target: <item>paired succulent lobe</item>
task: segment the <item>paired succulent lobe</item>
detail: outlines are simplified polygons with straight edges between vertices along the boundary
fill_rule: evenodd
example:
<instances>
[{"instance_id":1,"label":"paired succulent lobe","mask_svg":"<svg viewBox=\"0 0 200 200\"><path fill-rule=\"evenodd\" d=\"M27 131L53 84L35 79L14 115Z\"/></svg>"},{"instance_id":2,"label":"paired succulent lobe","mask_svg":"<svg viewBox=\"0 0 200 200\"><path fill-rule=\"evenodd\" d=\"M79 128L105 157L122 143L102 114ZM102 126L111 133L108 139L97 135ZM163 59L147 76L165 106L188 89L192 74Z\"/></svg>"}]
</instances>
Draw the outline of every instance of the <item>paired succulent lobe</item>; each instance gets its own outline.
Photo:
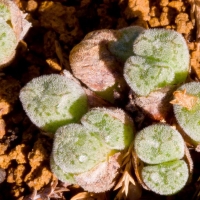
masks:
<instances>
[{"instance_id":1,"label":"paired succulent lobe","mask_svg":"<svg viewBox=\"0 0 200 200\"><path fill-rule=\"evenodd\" d=\"M182 189L188 181L189 175L189 168L187 164L183 159L185 151L185 146L184 141L180 133L168 125L162 124L155 124L145 128L139 132L136 136L134 143L134 148L137 155L141 160L145 163L141 170L141 176L143 181L148 188L153 191L159 194L164 195L171 195L176 193Z\"/></svg>"},{"instance_id":2,"label":"paired succulent lobe","mask_svg":"<svg viewBox=\"0 0 200 200\"><path fill-rule=\"evenodd\" d=\"M182 35L176 32L171 30L161 29L150 29L144 31L138 36L134 42L133 47L133 52L135 55L128 58L125 64L124 71L124 76L126 81L135 93L140 96L147 96L153 91L166 86L176 84L182 83L186 78L188 74L189 66L189 53L187 45Z\"/></svg>"},{"instance_id":3,"label":"paired succulent lobe","mask_svg":"<svg viewBox=\"0 0 200 200\"><path fill-rule=\"evenodd\" d=\"M93 108L82 117L81 122L83 124L77 124L73 123L59 128L55 133L52 154L52 158L55 163L52 162L52 168L58 178L61 176L60 180L66 180L66 175L72 175L77 183L87 190L95 192L95 191L102 192L110 189L113 185L113 179L117 176L119 167L118 158L121 154L121 150L123 150L129 146L133 139L134 133L135 132L132 120L122 110L114 108ZM99 179L106 179L100 181L101 182L105 182L105 184L99 184ZM99 185L99 189L95 189L95 184Z\"/></svg>"}]
</instances>

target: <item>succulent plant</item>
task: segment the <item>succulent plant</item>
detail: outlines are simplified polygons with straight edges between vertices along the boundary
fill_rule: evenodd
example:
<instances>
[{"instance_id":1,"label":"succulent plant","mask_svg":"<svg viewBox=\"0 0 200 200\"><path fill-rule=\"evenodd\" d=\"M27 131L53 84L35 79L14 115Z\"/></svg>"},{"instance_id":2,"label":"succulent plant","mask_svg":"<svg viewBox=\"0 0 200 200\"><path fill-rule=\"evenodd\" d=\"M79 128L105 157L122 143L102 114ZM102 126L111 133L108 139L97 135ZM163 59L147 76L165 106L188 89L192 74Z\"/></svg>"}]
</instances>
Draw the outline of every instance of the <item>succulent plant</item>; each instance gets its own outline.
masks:
<instances>
[{"instance_id":1,"label":"succulent plant","mask_svg":"<svg viewBox=\"0 0 200 200\"><path fill-rule=\"evenodd\" d=\"M19 9L13 1L7 0L0 0L0 44L1 48L0 55L0 68L7 65L13 58L15 54L15 50L18 44L18 43L24 36L30 27L32 25L26 20L25 19L25 15Z\"/></svg>"},{"instance_id":2,"label":"succulent plant","mask_svg":"<svg viewBox=\"0 0 200 200\"><path fill-rule=\"evenodd\" d=\"M149 189L159 194L164 195L171 195L176 193L182 189L188 181L189 175L189 168L185 160L183 160L185 152L185 144L183 138L179 132L168 125L163 124L159 123L147 127L142 130L137 134L135 138L134 145L135 153L144 164L141 170L141 174L142 180L147 187Z\"/></svg>"},{"instance_id":3,"label":"succulent plant","mask_svg":"<svg viewBox=\"0 0 200 200\"><path fill-rule=\"evenodd\" d=\"M115 91L119 93L123 92L126 85L123 76L123 65L125 61L129 56L133 55L132 48L133 42L138 35L142 32L144 28L137 26L131 26L123 29L115 30L106 29L94 31L87 34L84 39L71 50L69 58L71 67L74 75L77 78L93 91L105 99L110 101L114 101L114 93Z\"/></svg>"},{"instance_id":4,"label":"succulent plant","mask_svg":"<svg viewBox=\"0 0 200 200\"><path fill-rule=\"evenodd\" d=\"M189 138L191 143L195 144L196 145L200 143L200 133L199 131L200 125L200 84L199 82L192 82L184 84L180 87L174 92L174 95L175 99L170 103L173 103L174 112L176 119L178 123Z\"/></svg>"},{"instance_id":5,"label":"succulent plant","mask_svg":"<svg viewBox=\"0 0 200 200\"><path fill-rule=\"evenodd\" d=\"M171 30L163 29L150 29L142 32L136 39L133 44L133 51L134 55L128 58L125 63L124 72L124 76L126 81L131 88L137 95L142 96L146 96L157 89L162 88L169 85L179 84L185 81L188 74L189 68L189 53L187 45L182 35L177 32Z\"/></svg>"},{"instance_id":6,"label":"succulent plant","mask_svg":"<svg viewBox=\"0 0 200 200\"><path fill-rule=\"evenodd\" d=\"M74 122L78 122L82 116L82 115L86 113L88 108L87 97L83 89L79 83L65 76L55 74L45 75L35 78L28 83L21 89L20 94L20 99L22 103L23 107L26 112L28 116L34 124L43 130L49 133L54 133L61 126Z\"/></svg>"},{"instance_id":7,"label":"succulent plant","mask_svg":"<svg viewBox=\"0 0 200 200\"><path fill-rule=\"evenodd\" d=\"M73 123L61 127L56 131L54 139L51 162L51 169L58 178L64 182L73 183L73 179L69 178L73 177L77 184L81 185L86 190L96 192L103 192L110 189L114 184L113 179L117 176L120 165L119 163L122 150L127 149L133 139L134 131L133 121L121 110L117 109L93 108L81 118L82 125Z\"/></svg>"}]
</instances>

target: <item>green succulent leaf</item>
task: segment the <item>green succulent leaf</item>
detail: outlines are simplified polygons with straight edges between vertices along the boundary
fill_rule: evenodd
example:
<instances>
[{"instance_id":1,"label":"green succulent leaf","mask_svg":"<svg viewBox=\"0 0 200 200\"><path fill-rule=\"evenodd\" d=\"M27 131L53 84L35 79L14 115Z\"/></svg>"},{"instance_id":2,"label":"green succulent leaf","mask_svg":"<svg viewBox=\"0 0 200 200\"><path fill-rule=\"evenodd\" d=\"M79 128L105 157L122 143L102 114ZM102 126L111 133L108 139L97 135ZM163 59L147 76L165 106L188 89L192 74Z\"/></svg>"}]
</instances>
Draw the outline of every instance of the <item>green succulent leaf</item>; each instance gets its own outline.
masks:
<instances>
[{"instance_id":1,"label":"green succulent leaf","mask_svg":"<svg viewBox=\"0 0 200 200\"><path fill-rule=\"evenodd\" d=\"M86 113L88 108L87 105L87 98L85 93L81 85L69 78L61 75L55 74L45 75L35 78L28 83L21 89L20 94L20 99L22 103L23 107L26 112L28 116L35 125L47 132L54 133L61 126L65 125L69 123L78 122L82 116L82 115Z\"/></svg>"},{"instance_id":2,"label":"green succulent leaf","mask_svg":"<svg viewBox=\"0 0 200 200\"><path fill-rule=\"evenodd\" d=\"M64 173L80 173L85 172L89 170L101 162L106 160L110 152L103 140L101 138L99 134L93 131L90 131L86 128L79 124L69 124L58 129L55 134L52 154L56 164L62 169Z\"/></svg>"},{"instance_id":3,"label":"green succulent leaf","mask_svg":"<svg viewBox=\"0 0 200 200\"><path fill-rule=\"evenodd\" d=\"M157 164L165 162L172 161L177 159L181 159L184 155L184 141L182 137L179 132L172 128L168 125L160 124L156 124L147 127L142 130L137 134L135 139L134 144L135 151L140 159L144 162L150 164Z\"/></svg>"},{"instance_id":4,"label":"green succulent leaf","mask_svg":"<svg viewBox=\"0 0 200 200\"><path fill-rule=\"evenodd\" d=\"M142 170L142 177L144 182L149 188L150 189L156 193L163 195L171 195L176 193L182 189L185 185L188 179L189 175L188 167L185 161L181 160L175 160L177 161L168 162L156 165L145 166Z\"/></svg>"},{"instance_id":5,"label":"green succulent leaf","mask_svg":"<svg viewBox=\"0 0 200 200\"><path fill-rule=\"evenodd\" d=\"M12 59L15 53L15 50L18 42L15 34L11 26L1 19L1 16L0 19L0 53L0 66L5 64L7 62Z\"/></svg>"},{"instance_id":6,"label":"green succulent leaf","mask_svg":"<svg viewBox=\"0 0 200 200\"><path fill-rule=\"evenodd\" d=\"M94 108L85 114L81 120L82 124L90 130L97 132L101 134L101 136L110 149L121 150L126 148L129 146L133 139L134 133L134 125L132 121L125 112L119 109Z\"/></svg>"},{"instance_id":7,"label":"green succulent leaf","mask_svg":"<svg viewBox=\"0 0 200 200\"><path fill-rule=\"evenodd\" d=\"M133 52L135 55L128 58L125 64L124 71L124 76L126 81L134 92L138 95L142 96L146 96L152 92L160 88L170 85L182 83L186 78L188 74L189 68L189 53L187 45L182 35L177 32L171 30L163 29L150 29L144 31L138 36L134 42L133 47Z\"/></svg>"},{"instance_id":8,"label":"green succulent leaf","mask_svg":"<svg viewBox=\"0 0 200 200\"><path fill-rule=\"evenodd\" d=\"M108 48L113 55L119 60L124 63L129 57L133 55L133 43L135 40L144 29L143 27L137 26L132 26L124 28L118 30L117 35L117 41L110 41L108 44Z\"/></svg>"},{"instance_id":9,"label":"green succulent leaf","mask_svg":"<svg viewBox=\"0 0 200 200\"><path fill-rule=\"evenodd\" d=\"M196 96L196 100L197 100L193 106L189 109L182 104L175 104L173 105L175 116L177 120L178 123L185 132L193 141L196 144L200 142L200 95L200 83L198 82L192 82L184 84L182 86L177 89L177 91L181 91L186 90L186 94L182 94L185 95L180 98L183 98L184 102L188 104L193 104L193 100L195 99L191 99L191 97L195 98Z\"/></svg>"},{"instance_id":10,"label":"green succulent leaf","mask_svg":"<svg viewBox=\"0 0 200 200\"><path fill-rule=\"evenodd\" d=\"M51 154L50 161L50 166L51 170L54 174L59 180L68 184L74 184L76 183L74 179L74 175L72 174L63 172L63 170L56 164L52 155Z\"/></svg>"}]
</instances>

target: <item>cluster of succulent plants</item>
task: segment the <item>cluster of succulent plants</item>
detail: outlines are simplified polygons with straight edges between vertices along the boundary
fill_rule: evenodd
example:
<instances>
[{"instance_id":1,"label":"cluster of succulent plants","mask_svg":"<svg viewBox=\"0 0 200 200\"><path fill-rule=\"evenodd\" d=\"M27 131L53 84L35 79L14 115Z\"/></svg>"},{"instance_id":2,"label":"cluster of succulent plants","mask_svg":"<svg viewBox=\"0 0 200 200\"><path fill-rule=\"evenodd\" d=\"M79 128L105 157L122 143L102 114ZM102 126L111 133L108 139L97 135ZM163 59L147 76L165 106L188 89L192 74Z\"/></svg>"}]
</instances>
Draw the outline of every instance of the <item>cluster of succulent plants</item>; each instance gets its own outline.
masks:
<instances>
[{"instance_id":1,"label":"cluster of succulent plants","mask_svg":"<svg viewBox=\"0 0 200 200\"><path fill-rule=\"evenodd\" d=\"M53 148L52 152L50 165L53 172L59 179L70 184L77 183L89 191L102 192L110 189L114 184L113 180L117 174L120 164L120 158L123 150L128 148L133 139L135 130L132 119L122 110L114 108L97 108L89 109L86 93L79 83L71 76L69 72L65 72L65 75L53 74L41 76L33 79L22 88L19 96L24 109L32 122L42 130L45 134L54 138ZM89 174L93 178L89 181L85 181ZM101 175L103 180L99 182Z\"/></svg>"},{"instance_id":2,"label":"cluster of succulent plants","mask_svg":"<svg viewBox=\"0 0 200 200\"><path fill-rule=\"evenodd\" d=\"M51 170L60 180L69 184L77 183L86 190L90 192L103 192L112 188L120 171L121 161L132 141L135 145L132 151L136 153L137 160L142 163L139 169L136 162L135 167L138 180L144 188L151 190L159 194L166 195L175 194L185 186L191 174L192 164L187 159L189 153L185 156L186 146L183 138L179 132L166 123L149 126L136 133L132 119L121 109L117 108L116 99L123 99L129 89L134 95L136 107L143 97L145 103L140 103L140 107L145 110L142 106L153 99L158 105L156 111L151 107L146 109L153 115L162 114L162 107L168 108L174 104L174 112L178 123L190 139L191 143L198 145L200 141L198 130L200 125L199 116L199 104L200 90L199 83L187 83L176 89L186 81L189 71L189 52L185 41L181 34L171 30L161 29L154 29L146 30L141 27L133 26L118 30L105 30L94 31L86 35L84 39L71 50L69 59L73 75L80 80L80 84L68 71L64 75L52 74L35 78L21 89L20 98L24 109L33 123L45 132L53 137L53 148L50 161ZM106 101L111 102L112 107L106 108L102 107L92 108L89 104L88 97L85 91L85 87Z\"/></svg>"},{"instance_id":3,"label":"cluster of succulent plants","mask_svg":"<svg viewBox=\"0 0 200 200\"><path fill-rule=\"evenodd\" d=\"M189 171L187 163L183 160L185 149L185 144L183 138L179 132L168 125L160 124L155 124L145 128L139 132L136 136L134 143L134 148L137 156L145 163L141 170L141 176L144 183L149 189L159 194L166 195L170 195L175 193L184 187L188 179L189 175Z\"/></svg>"},{"instance_id":4,"label":"cluster of succulent plants","mask_svg":"<svg viewBox=\"0 0 200 200\"><path fill-rule=\"evenodd\" d=\"M26 15L22 13L14 2L10 0L0 0L0 47L1 45L0 52L0 68L8 64L13 58L14 57L16 48L19 42L24 36L30 27L32 25L25 19Z\"/></svg>"}]
</instances>

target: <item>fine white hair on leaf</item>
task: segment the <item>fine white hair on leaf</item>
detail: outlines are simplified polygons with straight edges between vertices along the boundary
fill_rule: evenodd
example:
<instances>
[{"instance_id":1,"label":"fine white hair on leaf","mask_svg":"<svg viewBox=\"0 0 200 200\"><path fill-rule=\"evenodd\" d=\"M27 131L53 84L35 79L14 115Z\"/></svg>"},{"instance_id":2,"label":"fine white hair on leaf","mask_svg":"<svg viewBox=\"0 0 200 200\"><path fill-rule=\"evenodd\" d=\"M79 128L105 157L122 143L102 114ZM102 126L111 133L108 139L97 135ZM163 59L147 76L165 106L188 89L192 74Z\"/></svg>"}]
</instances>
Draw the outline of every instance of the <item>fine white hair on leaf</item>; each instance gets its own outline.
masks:
<instances>
[{"instance_id":1,"label":"fine white hair on leaf","mask_svg":"<svg viewBox=\"0 0 200 200\"><path fill-rule=\"evenodd\" d=\"M73 122L78 122L84 113L85 114L87 111L87 97L83 89L80 84L67 77L61 75L55 74L45 75L33 79L22 88L19 96L22 103L24 109L31 120L34 124L45 131L53 133L61 126Z\"/></svg>"}]
</instances>

